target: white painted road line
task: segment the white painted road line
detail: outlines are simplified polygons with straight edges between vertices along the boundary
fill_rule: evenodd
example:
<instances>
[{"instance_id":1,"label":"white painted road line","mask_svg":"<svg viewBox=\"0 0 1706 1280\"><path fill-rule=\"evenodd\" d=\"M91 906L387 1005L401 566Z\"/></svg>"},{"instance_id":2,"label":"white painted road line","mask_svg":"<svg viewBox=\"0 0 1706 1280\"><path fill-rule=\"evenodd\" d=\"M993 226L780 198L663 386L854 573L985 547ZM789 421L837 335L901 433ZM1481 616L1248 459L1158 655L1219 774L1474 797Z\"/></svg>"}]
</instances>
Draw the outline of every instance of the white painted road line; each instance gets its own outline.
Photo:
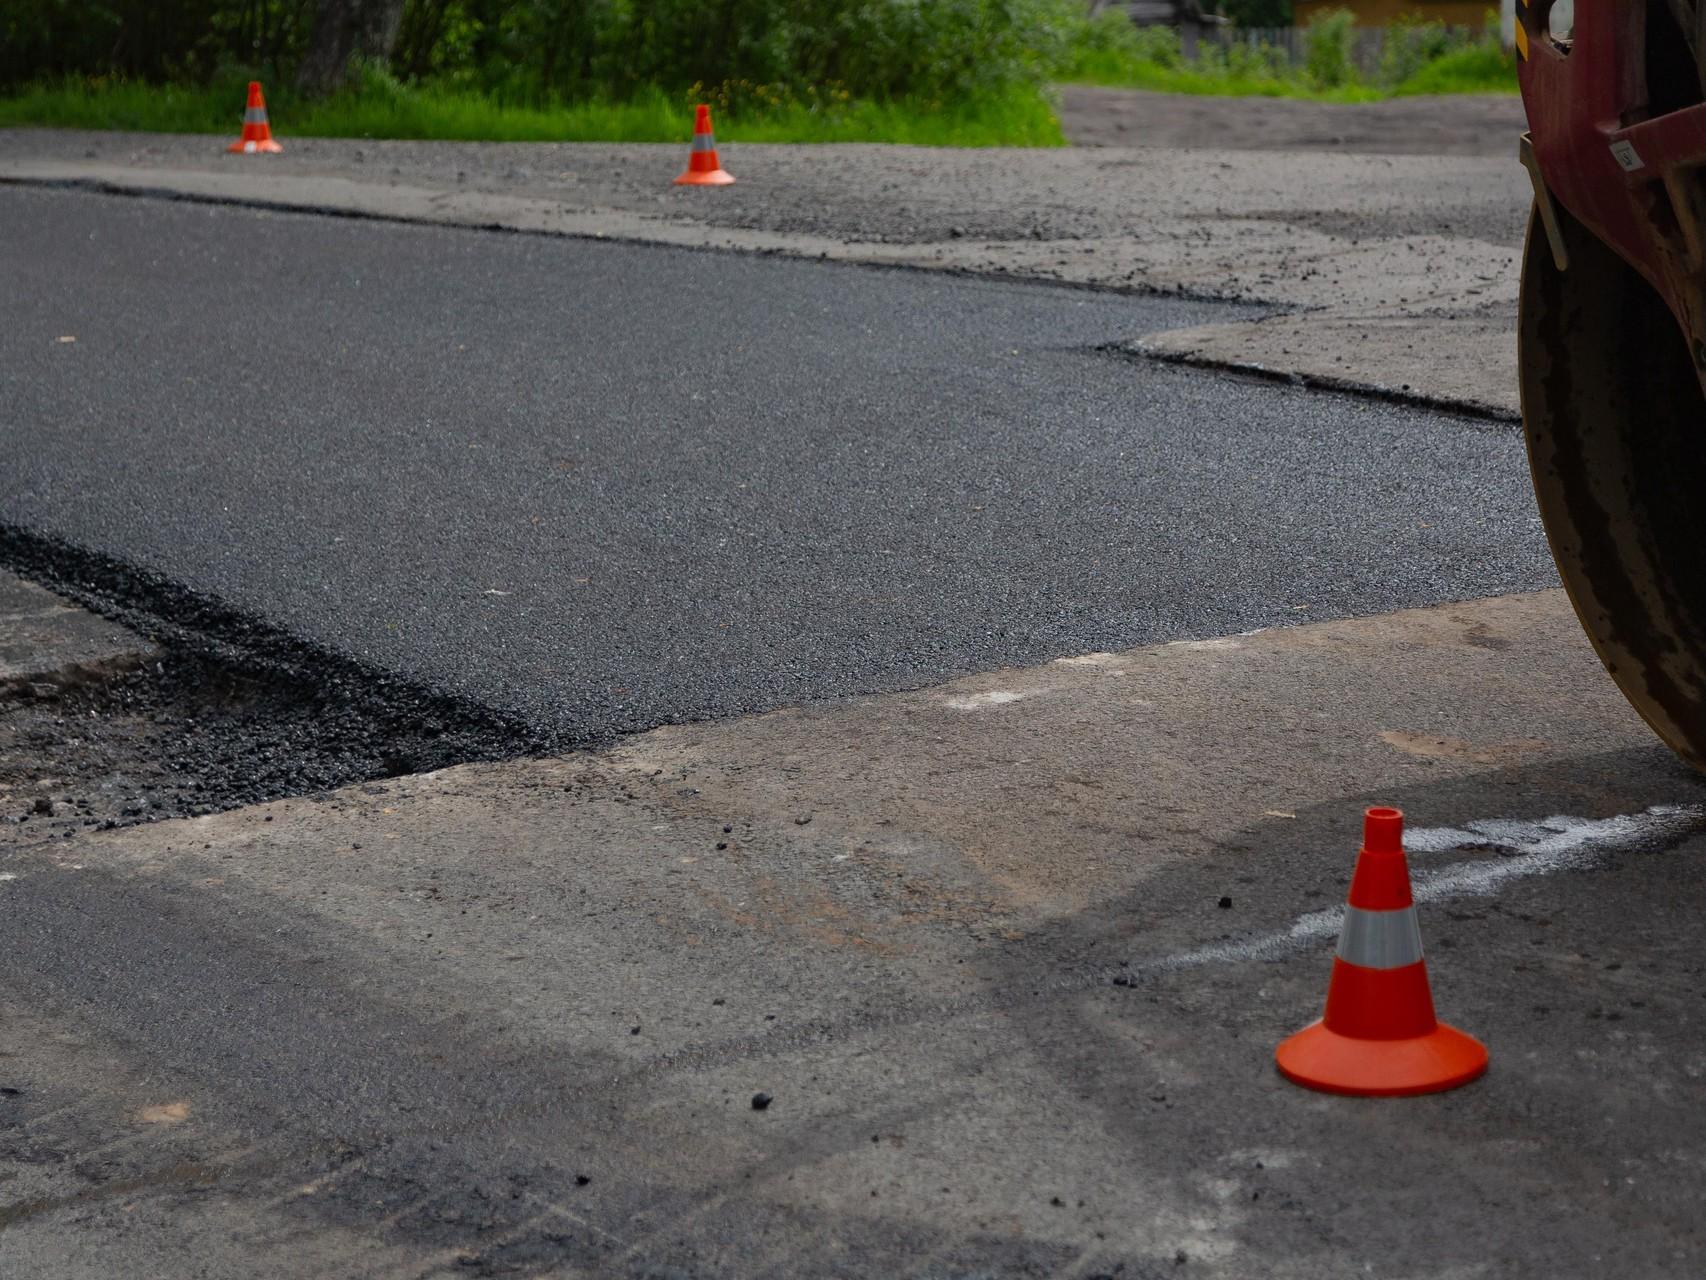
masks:
<instances>
[{"instance_id":1,"label":"white painted road line","mask_svg":"<svg viewBox=\"0 0 1706 1280\"><path fill-rule=\"evenodd\" d=\"M1462 828L1426 828L1405 832L1404 843L1409 855L1436 854L1466 847L1494 847L1514 855L1463 863L1431 871L1412 869L1413 895L1418 904L1461 897L1492 895L1511 880L1588 868L1612 853L1661 852L1706 829L1706 808L1660 805L1637 814L1594 820L1560 816L1534 821L1495 818L1471 821ZM1343 905L1300 915L1290 927L1247 939L1218 943L1131 966L1140 970L1171 971L1217 963L1277 960L1317 942L1338 937L1344 918Z\"/></svg>"}]
</instances>

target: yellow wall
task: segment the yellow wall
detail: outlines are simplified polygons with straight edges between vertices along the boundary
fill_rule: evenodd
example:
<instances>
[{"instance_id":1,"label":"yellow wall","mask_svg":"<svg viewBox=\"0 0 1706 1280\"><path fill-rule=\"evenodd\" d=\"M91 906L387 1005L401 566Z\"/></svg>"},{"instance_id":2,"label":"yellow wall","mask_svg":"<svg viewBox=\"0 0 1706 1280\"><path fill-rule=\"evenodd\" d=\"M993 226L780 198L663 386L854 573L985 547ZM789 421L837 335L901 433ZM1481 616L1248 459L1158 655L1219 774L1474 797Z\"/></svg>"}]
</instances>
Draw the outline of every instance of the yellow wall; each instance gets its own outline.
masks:
<instances>
[{"instance_id":1,"label":"yellow wall","mask_svg":"<svg viewBox=\"0 0 1706 1280\"><path fill-rule=\"evenodd\" d=\"M1318 12L1338 8L1350 9L1355 15L1356 25L1367 27L1385 26L1401 15L1442 22L1452 26L1482 27L1494 6L1484 0L1360 0L1294 0L1294 22L1300 26L1307 25L1311 17Z\"/></svg>"}]
</instances>

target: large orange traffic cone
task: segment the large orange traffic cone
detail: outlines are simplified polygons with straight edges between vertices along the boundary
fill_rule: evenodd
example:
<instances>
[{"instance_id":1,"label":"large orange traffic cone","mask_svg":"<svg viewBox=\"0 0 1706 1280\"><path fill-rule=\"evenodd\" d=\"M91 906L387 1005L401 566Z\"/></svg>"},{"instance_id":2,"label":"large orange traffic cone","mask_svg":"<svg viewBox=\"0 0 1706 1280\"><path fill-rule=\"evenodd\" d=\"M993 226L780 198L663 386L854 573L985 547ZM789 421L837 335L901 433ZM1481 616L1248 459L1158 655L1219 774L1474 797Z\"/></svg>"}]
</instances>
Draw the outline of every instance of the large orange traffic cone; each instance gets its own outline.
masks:
<instances>
[{"instance_id":1,"label":"large orange traffic cone","mask_svg":"<svg viewBox=\"0 0 1706 1280\"><path fill-rule=\"evenodd\" d=\"M1328 992L1324 1018L1280 1043L1275 1055L1280 1072L1295 1083L1328 1092L1366 1096L1414 1095L1451 1089L1481 1076L1489 1059L1481 1042L1436 1020L1401 838L1403 817L1396 808L1369 808L1365 815L1364 842L1358 856Z\"/></svg>"},{"instance_id":2,"label":"large orange traffic cone","mask_svg":"<svg viewBox=\"0 0 1706 1280\"><path fill-rule=\"evenodd\" d=\"M730 185L736 180L719 166L708 104L699 104L696 109L696 118L688 168L674 180L674 185Z\"/></svg>"},{"instance_id":3,"label":"large orange traffic cone","mask_svg":"<svg viewBox=\"0 0 1706 1280\"><path fill-rule=\"evenodd\" d=\"M247 107L244 114L244 123L240 139L229 146L227 151L235 153L281 152L282 148L272 137L261 87L259 81L251 81L248 88Z\"/></svg>"}]
</instances>

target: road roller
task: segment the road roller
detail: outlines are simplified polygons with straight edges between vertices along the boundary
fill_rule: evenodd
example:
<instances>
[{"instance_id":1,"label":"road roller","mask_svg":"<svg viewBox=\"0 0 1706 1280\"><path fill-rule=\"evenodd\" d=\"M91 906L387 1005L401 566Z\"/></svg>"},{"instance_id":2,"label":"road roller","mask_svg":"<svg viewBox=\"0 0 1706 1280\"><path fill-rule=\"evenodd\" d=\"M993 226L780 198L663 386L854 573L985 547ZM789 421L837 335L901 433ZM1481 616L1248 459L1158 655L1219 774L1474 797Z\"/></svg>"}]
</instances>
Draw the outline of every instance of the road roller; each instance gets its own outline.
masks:
<instances>
[{"instance_id":1,"label":"road roller","mask_svg":"<svg viewBox=\"0 0 1706 1280\"><path fill-rule=\"evenodd\" d=\"M1706 0L1518 0L1515 36L1528 129L1519 146L1535 187L1521 274L1518 357L1522 416L1539 510L1561 578L1585 630L1613 679L1652 728L1691 765L1706 771L1706 285Z\"/></svg>"}]
</instances>

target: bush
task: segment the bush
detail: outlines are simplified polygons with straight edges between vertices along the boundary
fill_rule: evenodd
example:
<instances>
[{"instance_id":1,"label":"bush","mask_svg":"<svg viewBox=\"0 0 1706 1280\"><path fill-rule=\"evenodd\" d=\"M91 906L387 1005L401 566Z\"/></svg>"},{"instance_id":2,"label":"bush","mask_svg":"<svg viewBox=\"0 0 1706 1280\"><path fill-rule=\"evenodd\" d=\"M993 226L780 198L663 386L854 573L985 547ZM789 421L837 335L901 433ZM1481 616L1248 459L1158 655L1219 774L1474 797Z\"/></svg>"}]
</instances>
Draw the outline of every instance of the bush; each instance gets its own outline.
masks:
<instances>
[{"instance_id":1,"label":"bush","mask_svg":"<svg viewBox=\"0 0 1706 1280\"><path fill-rule=\"evenodd\" d=\"M1073 55L1093 56L1103 54L1113 54L1126 57L1145 57L1148 52L1145 43L1151 32L1159 31L1176 36L1170 29L1134 26L1125 10L1117 7L1102 9L1077 25L1069 36Z\"/></svg>"},{"instance_id":2,"label":"bush","mask_svg":"<svg viewBox=\"0 0 1706 1280\"><path fill-rule=\"evenodd\" d=\"M1285 50L1268 44L1238 41L1228 45L1220 55L1220 60L1229 76L1236 80L1253 81L1273 80L1283 81L1292 75L1290 60Z\"/></svg>"},{"instance_id":3,"label":"bush","mask_svg":"<svg viewBox=\"0 0 1706 1280\"><path fill-rule=\"evenodd\" d=\"M1469 42L1462 35L1456 35L1441 22L1420 20L1409 15L1402 15L1386 28L1377 76L1381 85L1394 86L1412 77L1424 67Z\"/></svg>"},{"instance_id":4,"label":"bush","mask_svg":"<svg viewBox=\"0 0 1706 1280\"><path fill-rule=\"evenodd\" d=\"M1510 93L1517 89L1516 61L1505 53L1496 37L1465 48L1457 49L1424 66L1396 86L1393 91L1400 96L1455 93Z\"/></svg>"},{"instance_id":5,"label":"bush","mask_svg":"<svg viewBox=\"0 0 1706 1280\"><path fill-rule=\"evenodd\" d=\"M1183 60L1178 30L1162 26L1134 26L1123 9L1107 8L1087 20L1081 18L1068 24L1065 47L1053 73L1068 80L1098 83L1125 83L1132 68L1177 69Z\"/></svg>"},{"instance_id":6,"label":"bush","mask_svg":"<svg viewBox=\"0 0 1706 1280\"><path fill-rule=\"evenodd\" d=\"M1180 32L1175 28L1155 25L1135 29L1134 53L1137 57L1161 69L1177 69L1183 60ZM1122 10L1119 17L1126 18ZM1130 26L1129 17L1125 23Z\"/></svg>"},{"instance_id":7,"label":"bush","mask_svg":"<svg viewBox=\"0 0 1706 1280\"><path fill-rule=\"evenodd\" d=\"M1309 83L1318 90L1336 89L1353 83L1358 76L1354 58L1355 46L1354 14L1348 9L1330 9L1317 14L1306 28L1304 36L1305 49L1304 68Z\"/></svg>"}]
</instances>

